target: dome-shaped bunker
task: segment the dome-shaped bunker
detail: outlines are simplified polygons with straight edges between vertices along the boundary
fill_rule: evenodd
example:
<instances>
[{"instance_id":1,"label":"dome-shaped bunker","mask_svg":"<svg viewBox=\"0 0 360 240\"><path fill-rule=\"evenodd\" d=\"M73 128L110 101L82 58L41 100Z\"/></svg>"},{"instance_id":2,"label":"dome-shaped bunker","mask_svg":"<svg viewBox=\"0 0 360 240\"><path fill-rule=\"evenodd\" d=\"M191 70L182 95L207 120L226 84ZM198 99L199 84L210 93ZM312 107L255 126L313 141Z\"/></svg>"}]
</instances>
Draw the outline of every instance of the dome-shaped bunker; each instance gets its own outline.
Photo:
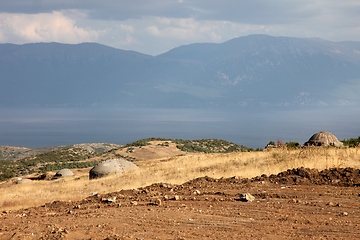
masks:
<instances>
[{"instance_id":1,"label":"dome-shaped bunker","mask_svg":"<svg viewBox=\"0 0 360 240\"><path fill-rule=\"evenodd\" d=\"M343 145L343 143L339 141L337 137L331 133L330 132L322 131L317 133L316 133L313 135L311 137L308 141L303 144L306 146L331 146L342 147Z\"/></svg>"},{"instance_id":2,"label":"dome-shaped bunker","mask_svg":"<svg viewBox=\"0 0 360 240\"><path fill-rule=\"evenodd\" d=\"M60 170L55 174L53 178L57 179L55 178L67 177L74 176L74 173L69 169L62 169Z\"/></svg>"},{"instance_id":3,"label":"dome-shaped bunker","mask_svg":"<svg viewBox=\"0 0 360 240\"><path fill-rule=\"evenodd\" d=\"M92 179L99 178L112 174L119 174L133 170L135 170L139 168L134 164L130 162L123 159L110 159L105 161L101 162L92 168L89 173L89 178Z\"/></svg>"},{"instance_id":4,"label":"dome-shaped bunker","mask_svg":"<svg viewBox=\"0 0 360 240\"><path fill-rule=\"evenodd\" d=\"M30 179L26 179L25 177L25 179L20 177L20 178L17 179L16 184L20 184L29 183L33 181Z\"/></svg>"}]
</instances>

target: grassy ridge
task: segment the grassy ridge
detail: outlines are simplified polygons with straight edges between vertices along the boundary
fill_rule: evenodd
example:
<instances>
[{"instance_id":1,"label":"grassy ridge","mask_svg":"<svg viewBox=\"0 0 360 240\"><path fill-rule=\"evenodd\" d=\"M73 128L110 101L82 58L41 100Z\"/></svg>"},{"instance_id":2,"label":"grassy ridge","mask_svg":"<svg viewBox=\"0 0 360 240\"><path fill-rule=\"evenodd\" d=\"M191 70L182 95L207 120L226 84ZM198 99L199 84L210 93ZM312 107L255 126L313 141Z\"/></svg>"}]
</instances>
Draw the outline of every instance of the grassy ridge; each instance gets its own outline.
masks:
<instances>
[{"instance_id":1,"label":"grassy ridge","mask_svg":"<svg viewBox=\"0 0 360 240\"><path fill-rule=\"evenodd\" d=\"M191 152L214 153L221 153L238 152L242 152L253 151L253 149L247 147L223 140L215 139L188 140L178 139L154 138L145 138L147 139L142 139L131 143L126 145L127 148L132 147L148 146L151 141L163 141L165 142L163 146L166 146L166 142L172 142L176 144L177 148L185 152Z\"/></svg>"},{"instance_id":2,"label":"grassy ridge","mask_svg":"<svg viewBox=\"0 0 360 240\"><path fill-rule=\"evenodd\" d=\"M50 171L58 170L64 168L84 168L89 167L94 165L94 162L84 161L89 159L102 154L103 153L90 152L81 148L63 148L59 150L56 150L30 157L25 158L20 160L12 161L6 160L0 161L0 182L10 178L29 174Z\"/></svg>"},{"instance_id":3,"label":"grassy ridge","mask_svg":"<svg viewBox=\"0 0 360 240\"><path fill-rule=\"evenodd\" d=\"M237 176L243 178L251 178L265 174L269 176L289 169L302 167L309 168L315 168L320 170L337 167L343 168L348 167L360 168L360 148L307 147L309 148L297 149L275 148L264 151L199 154L187 154L171 157L165 160L161 159L138 161L139 170L95 180L89 180L88 171L76 172L76 176L60 180L50 181L34 181L24 184L12 184L6 181L0 189L0 209L17 209L32 206L37 206L49 202L57 200L78 200L83 199L89 196L94 192L103 193L115 192L121 189L130 189L148 186L154 183L161 183L180 184L199 177L209 176L213 178L230 177Z\"/></svg>"},{"instance_id":4,"label":"grassy ridge","mask_svg":"<svg viewBox=\"0 0 360 240\"><path fill-rule=\"evenodd\" d=\"M35 149L23 147L11 146L0 146L0 161L3 160L18 160L23 159L29 157L35 156L40 154L58 150L62 148L63 147L51 147L37 148Z\"/></svg>"},{"instance_id":5,"label":"grassy ridge","mask_svg":"<svg viewBox=\"0 0 360 240\"><path fill-rule=\"evenodd\" d=\"M222 140L215 139L191 140L156 138L147 138L139 140L118 148L109 148L109 151L104 151L104 148L94 146L90 149L88 149L89 144L77 144L71 147L59 147L51 149L47 152L15 161L0 161L0 182L15 177L35 173L40 173L59 170L65 168L85 168L93 166L98 162L95 161L91 161L92 158L101 156L115 149L124 148L139 147L148 145L152 141L164 141L163 146L167 146L166 141L176 143L177 148L185 152L219 153L225 153L243 151L251 151L252 149ZM136 159L129 159L125 156L114 156L126 158L130 161L136 161Z\"/></svg>"},{"instance_id":6,"label":"grassy ridge","mask_svg":"<svg viewBox=\"0 0 360 240\"><path fill-rule=\"evenodd\" d=\"M124 146L113 144L77 144L70 147L58 147L48 148L36 155L13 161L6 160L0 161L0 182L11 178L34 173L40 173L59 170L65 168L86 168L95 165L101 158L96 161L91 159L98 157L104 156L114 150L124 148L130 150L134 147L143 147L149 145L151 141L162 141L161 146L165 147L169 146L169 142L175 143L177 148L184 152L201 153L208 153L206 154L217 153L250 152L255 150L247 147L223 140L213 139L191 140L156 138L146 138L128 144ZM18 148L16 150L2 146L4 152L8 156L14 152L13 157L17 154L26 153L32 149ZM345 146L356 147L360 141L360 137L356 138L351 138L343 141ZM114 154L114 157L122 157L132 161L136 161L136 159L130 157ZM289 148L298 148L298 143L284 144Z\"/></svg>"}]
</instances>

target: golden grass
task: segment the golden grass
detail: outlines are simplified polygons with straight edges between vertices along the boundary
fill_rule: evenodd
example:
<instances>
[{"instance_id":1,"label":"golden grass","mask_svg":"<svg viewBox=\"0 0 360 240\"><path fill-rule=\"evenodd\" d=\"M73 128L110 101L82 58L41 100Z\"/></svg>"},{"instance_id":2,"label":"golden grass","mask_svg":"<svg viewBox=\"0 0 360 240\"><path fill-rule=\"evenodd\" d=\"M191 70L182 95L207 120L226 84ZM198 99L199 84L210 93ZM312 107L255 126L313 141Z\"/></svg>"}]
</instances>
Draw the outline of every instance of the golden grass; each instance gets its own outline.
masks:
<instances>
[{"instance_id":1,"label":"golden grass","mask_svg":"<svg viewBox=\"0 0 360 240\"><path fill-rule=\"evenodd\" d=\"M92 180L88 179L88 169L77 171L75 177L61 179L50 181L35 181L24 184L12 184L10 181L0 184L0 209L4 210L17 209L41 205L45 203L57 200L72 201L83 199L95 192L105 193L142 187L160 182L176 184L180 184L198 177L207 176L215 178L238 176L245 178L249 178L265 174L276 174L282 171L293 168L302 167L315 168L321 170L334 167L360 167L360 148L323 148L313 147L309 148L296 150L278 149L272 149L262 152L248 152L221 154L201 154L183 155L155 160L140 161L135 163L139 166L139 170L120 175L115 175L100 179Z\"/></svg>"}]
</instances>

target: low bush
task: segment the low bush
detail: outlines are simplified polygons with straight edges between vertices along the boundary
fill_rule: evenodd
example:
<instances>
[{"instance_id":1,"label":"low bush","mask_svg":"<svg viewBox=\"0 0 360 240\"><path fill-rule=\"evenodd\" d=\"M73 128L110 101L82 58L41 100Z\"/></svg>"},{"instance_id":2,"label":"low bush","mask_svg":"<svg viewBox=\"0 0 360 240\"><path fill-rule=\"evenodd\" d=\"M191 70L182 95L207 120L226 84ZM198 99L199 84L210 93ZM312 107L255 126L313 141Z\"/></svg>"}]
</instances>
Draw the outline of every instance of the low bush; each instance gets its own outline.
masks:
<instances>
[{"instance_id":1,"label":"low bush","mask_svg":"<svg viewBox=\"0 0 360 240\"><path fill-rule=\"evenodd\" d=\"M340 142L343 142L344 144L344 146L355 147L360 146L360 136L357 138L353 138L345 139Z\"/></svg>"}]
</instances>

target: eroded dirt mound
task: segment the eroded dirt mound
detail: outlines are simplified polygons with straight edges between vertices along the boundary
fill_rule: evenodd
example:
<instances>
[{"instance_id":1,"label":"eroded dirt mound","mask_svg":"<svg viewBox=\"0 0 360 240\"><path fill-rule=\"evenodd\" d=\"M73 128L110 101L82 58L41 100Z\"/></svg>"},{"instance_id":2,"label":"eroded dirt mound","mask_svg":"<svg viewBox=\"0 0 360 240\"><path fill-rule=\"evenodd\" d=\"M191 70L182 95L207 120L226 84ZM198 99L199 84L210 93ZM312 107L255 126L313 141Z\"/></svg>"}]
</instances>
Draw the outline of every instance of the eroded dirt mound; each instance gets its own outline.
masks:
<instances>
[{"instance_id":1,"label":"eroded dirt mound","mask_svg":"<svg viewBox=\"0 0 360 240\"><path fill-rule=\"evenodd\" d=\"M286 171L280 173L276 175L272 175L268 176L264 175L252 179L261 181L268 180L273 183L294 184L309 184L326 185L328 184L338 186L360 186L360 170L352 168L335 168L327 169L320 171L316 169L311 169L301 167L303 168L290 169Z\"/></svg>"}]
</instances>

